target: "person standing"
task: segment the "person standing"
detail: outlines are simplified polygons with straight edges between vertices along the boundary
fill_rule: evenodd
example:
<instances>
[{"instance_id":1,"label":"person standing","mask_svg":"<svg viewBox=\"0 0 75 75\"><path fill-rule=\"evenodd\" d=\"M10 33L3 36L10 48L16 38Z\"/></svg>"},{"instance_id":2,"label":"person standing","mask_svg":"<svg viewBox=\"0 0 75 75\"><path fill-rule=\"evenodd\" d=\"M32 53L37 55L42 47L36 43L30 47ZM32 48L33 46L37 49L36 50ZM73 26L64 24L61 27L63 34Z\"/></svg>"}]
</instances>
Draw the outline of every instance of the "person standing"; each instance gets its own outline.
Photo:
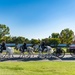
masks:
<instances>
[{"instance_id":1,"label":"person standing","mask_svg":"<svg viewBox=\"0 0 75 75\"><path fill-rule=\"evenodd\" d=\"M44 50L45 46L45 42L44 41L41 43L42 53Z\"/></svg>"},{"instance_id":2,"label":"person standing","mask_svg":"<svg viewBox=\"0 0 75 75\"><path fill-rule=\"evenodd\" d=\"M25 42L24 43L22 47L23 51L24 52L27 48L27 46Z\"/></svg>"},{"instance_id":3,"label":"person standing","mask_svg":"<svg viewBox=\"0 0 75 75\"><path fill-rule=\"evenodd\" d=\"M1 46L1 52L4 50L6 50L6 43L3 39Z\"/></svg>"}]
</instances>

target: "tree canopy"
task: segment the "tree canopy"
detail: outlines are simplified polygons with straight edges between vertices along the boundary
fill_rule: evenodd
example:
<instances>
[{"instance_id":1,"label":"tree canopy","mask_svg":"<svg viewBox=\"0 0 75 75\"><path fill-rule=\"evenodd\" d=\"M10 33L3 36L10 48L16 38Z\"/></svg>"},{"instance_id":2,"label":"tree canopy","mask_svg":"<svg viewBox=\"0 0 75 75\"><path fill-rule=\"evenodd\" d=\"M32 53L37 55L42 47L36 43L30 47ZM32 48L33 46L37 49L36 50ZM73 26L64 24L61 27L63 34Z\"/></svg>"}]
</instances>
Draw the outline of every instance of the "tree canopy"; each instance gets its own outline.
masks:
<instances>
[{"instance_id":1,"label":"tree canopy","mask_svg":"<svg viewBox=\"0 0 75 75\"><path fill-rule=\"evenodd\" d=\"M59 33L53 33L51 34L52 38L59 38Z\"/></svg>"},{"instance_id":2,"label":"tree canopy","mask_svg":"<svg viewBox=\"0 0 75 75\"><path fill-rule=\"evenodd\" d=\"M36 39L34 38L30 40L27 38L20 36L19 37L15 36L11 37L12 36L5 36L9 34L10 34L10 30L9 27L3 24L0 24L0 43L3 38L4 41L5 39L7 43L16 43L16 44L20 43L24 43L24 42L28 43L32 43L33 45L38 44L40 44L41 41L45 41L47 45L55 44L54 45L56 46L61 43L64 44L71 44L73 41L74 44L75 40L74 39L74 43L73 40L74 36L74 32L68 28L64 29L59 33L55 33L57 32L51 34L48 38L46 38L39 40L41 39Z\"/></svg>"},{"instance_id":3,"label":"tree canopy","mask_svg":"<svg viewBox=\"0 0 75 75\"><path fill-rule=\"evenodd\" d=\"M0 38L1 38L6 35L10 34L10 30L9 27L3 24L0 24Z\"/></svg>"},{"instance_id":4,"label":"tree canopy","mask_svg":"<svg viewBox=\"0 0 75 75\"><path fill-rule=\"evenodd\" d=\"M74 36L74 32L68 28L67 28L63 30L62 30L60 34L60 37L61 43L70 44L72 43Z\"/></svg>"}]
</instances>

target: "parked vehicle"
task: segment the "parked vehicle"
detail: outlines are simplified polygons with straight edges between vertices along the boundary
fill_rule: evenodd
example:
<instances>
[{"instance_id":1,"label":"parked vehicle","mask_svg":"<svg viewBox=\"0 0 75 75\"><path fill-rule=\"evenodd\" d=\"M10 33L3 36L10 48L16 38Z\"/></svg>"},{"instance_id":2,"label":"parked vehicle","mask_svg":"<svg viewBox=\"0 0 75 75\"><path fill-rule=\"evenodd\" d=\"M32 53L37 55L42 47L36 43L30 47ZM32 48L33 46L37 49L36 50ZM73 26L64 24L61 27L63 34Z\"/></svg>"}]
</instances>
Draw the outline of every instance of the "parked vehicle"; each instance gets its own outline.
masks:
<instances>
[{"instance_id":1,"label":"parked vehicle","mask_svg":"<svg viewBox=\"0 0 75 75\"><path fill-rule=\"evenodd\" d=\"M75 57L75 44L71 44L69 47L69 50L72 57Z\"/></svg>"}]
</instances>

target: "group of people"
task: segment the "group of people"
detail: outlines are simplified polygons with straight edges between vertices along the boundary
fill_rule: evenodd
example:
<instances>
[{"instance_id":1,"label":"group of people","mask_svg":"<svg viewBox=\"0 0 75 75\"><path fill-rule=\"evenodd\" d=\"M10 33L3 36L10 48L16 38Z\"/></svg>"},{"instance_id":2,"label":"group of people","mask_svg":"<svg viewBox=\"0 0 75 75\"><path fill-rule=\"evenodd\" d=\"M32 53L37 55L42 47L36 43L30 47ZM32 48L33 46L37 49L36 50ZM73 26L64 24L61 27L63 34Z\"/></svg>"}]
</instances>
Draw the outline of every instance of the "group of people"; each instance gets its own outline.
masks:
<instances>
[{"instance_id":1,"label":"group of people","mask_svg":"<svg viewBox=\"0 0 75 75\"><path fill-rule=\"evenodd\" d=\"M27 48L27 44L24 42L22 46L21 45L22 51L23 53ZM44 40L40 45L42 49L42 53L44 49L46 44L45 44Z\"/></svg>"},{"instance_id":2,"label":"group of people","mask_svg":"<svg viewBox=\"0 0 75 75\"><path fill-rule=\"evenodd\" d=\"M3 39L1 46L1 50L0 52L2 52L4 50L6 50L6 43ZM27 50L27 46L25 42L24 42L22 46L22 47L23 53L26 48ZM43 51L45 47L45 42L43 41L40 45L42 49Z\"/></svg>"}]
</instances>

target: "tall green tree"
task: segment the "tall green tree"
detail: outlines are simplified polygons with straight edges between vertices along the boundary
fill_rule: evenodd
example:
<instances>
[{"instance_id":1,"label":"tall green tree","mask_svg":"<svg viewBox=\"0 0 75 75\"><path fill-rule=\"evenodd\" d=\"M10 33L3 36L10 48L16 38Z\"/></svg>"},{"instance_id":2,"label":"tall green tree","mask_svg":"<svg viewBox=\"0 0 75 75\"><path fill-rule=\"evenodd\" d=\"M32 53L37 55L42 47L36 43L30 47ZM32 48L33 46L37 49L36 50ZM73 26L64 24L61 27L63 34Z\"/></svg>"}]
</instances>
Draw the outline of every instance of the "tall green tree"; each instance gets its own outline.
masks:
<instances>
[{"instance_id":1,"label":"tall green tree","mask_svg":"<svg viewBox=\"0 0 75 75\"><path fill-rule=\"evenodd\" d=\"M18 41L16 36L12 37L12 43L18 44Z\"/></svg>"},{"instance_id":2,"label":"tall green tree","mask_svg":"<svg viewBox=\"0 0 75 75\"><path fill-rule=\"evenodd\" d=\"M18 38L17 36L18 43L24 43L25 41L25 37L19 36Z\"/></svg>"},{"instance_id":3,"label":"tall green tree","mask_svg":"<svg viewBox=\"0 0 75 75\"><path fill-rule=\"evenodd\" d=\"M33 45L41 43L40 42L40 40L38 39L31 39L30 41Z\"/></svg>"},{"instance_id":4,"label":"tall green tree","mask_svg":"<svg viewBox=\"0 0 75 75\"><path fill-rule=\"evenodd\" d=\"M56 45L60 44L60 42L61 42L59 38L44 38L46 39L42 39L42 41L45 41L46 45L51 45L58 46Z\"/></svg>"},{"instance_id":5,"label":"tall green tree","mask_svg":"<svg viewBox=\"0 0 75 75\"><path fill-rule=\"evenodd\" d=\"M8 43L12 43L12 39L11 36L5 36L0 40L2 43L2 40L5 40L7 44Z\"/></svg>"},{"instance_id":6,"label":"tall green tree","mask_svg":"<svg viewBox=\"0 0 75 75\"><path fill-rule=\"evenodd\" d=\"M44 41L46 45L50 45L50 43L49 39L52 39L50 38L45 38L41 40L41 42Z\"/></svg>"},{"instance_id":7,"label":"tall green tree","mask_svg":"<svg viewBox=\"0 0 75 75\"><path fill-rule=\"evenodd\" d=\"M64 43L67 44L71 44L73 40L74 34L74 32L68 28L67 28L63 30L62 30L60 34L60 39L62 44L63 43L64 45Z\"/></svg>"},{"instance_id":8,"label":"tall green tree","mask_svg":"<svg viewBox=\"0 0 75 75\"><path fill-rule=\"evenodd\" d=\"M17 43L24 43L25 41L25 37L19 36L20 37L16 37L14 42Z\"/></svg>"},{"instance_id":9,"label":"tall green tree","mask_svg":"<svg viewBox=\"0 0 75 75\"><path fill-rule=\"evenodd\" d=\"M49 44L52 45L56 46L61 43L60 39L58 38L50 38L49 40Z\"/></svg>"},{"instance_id":10,"label":"tall green tree","mask_svg":"<svg viewBox=\"0 0 75 75\"><path fill-rule=\"evenodd\" d=\"M59 33L53 33L51 34L52 38L59 38Z\"/></svg>"},{"instance_id":11,"label":"tall green tree","mask_svg":"<svg viewBox=\"0 0 75 75\"><path fill-rule=\"evenodd\" d=\"M0 38L5 37L3 36L7 35L11 33L8 31L10 31L9 27L3 24L0 24Z\"/></svg>"},{"instance_id":12,"label":"tall green tree","mask_svg":"<svg viewBox=\"0 0 75 75\"><path fill-rule=\"evenodd\" d=\"M25 41L26 43L30 43L30 40L27 38L25 38Z\"/></svg>"}]
</instances>

